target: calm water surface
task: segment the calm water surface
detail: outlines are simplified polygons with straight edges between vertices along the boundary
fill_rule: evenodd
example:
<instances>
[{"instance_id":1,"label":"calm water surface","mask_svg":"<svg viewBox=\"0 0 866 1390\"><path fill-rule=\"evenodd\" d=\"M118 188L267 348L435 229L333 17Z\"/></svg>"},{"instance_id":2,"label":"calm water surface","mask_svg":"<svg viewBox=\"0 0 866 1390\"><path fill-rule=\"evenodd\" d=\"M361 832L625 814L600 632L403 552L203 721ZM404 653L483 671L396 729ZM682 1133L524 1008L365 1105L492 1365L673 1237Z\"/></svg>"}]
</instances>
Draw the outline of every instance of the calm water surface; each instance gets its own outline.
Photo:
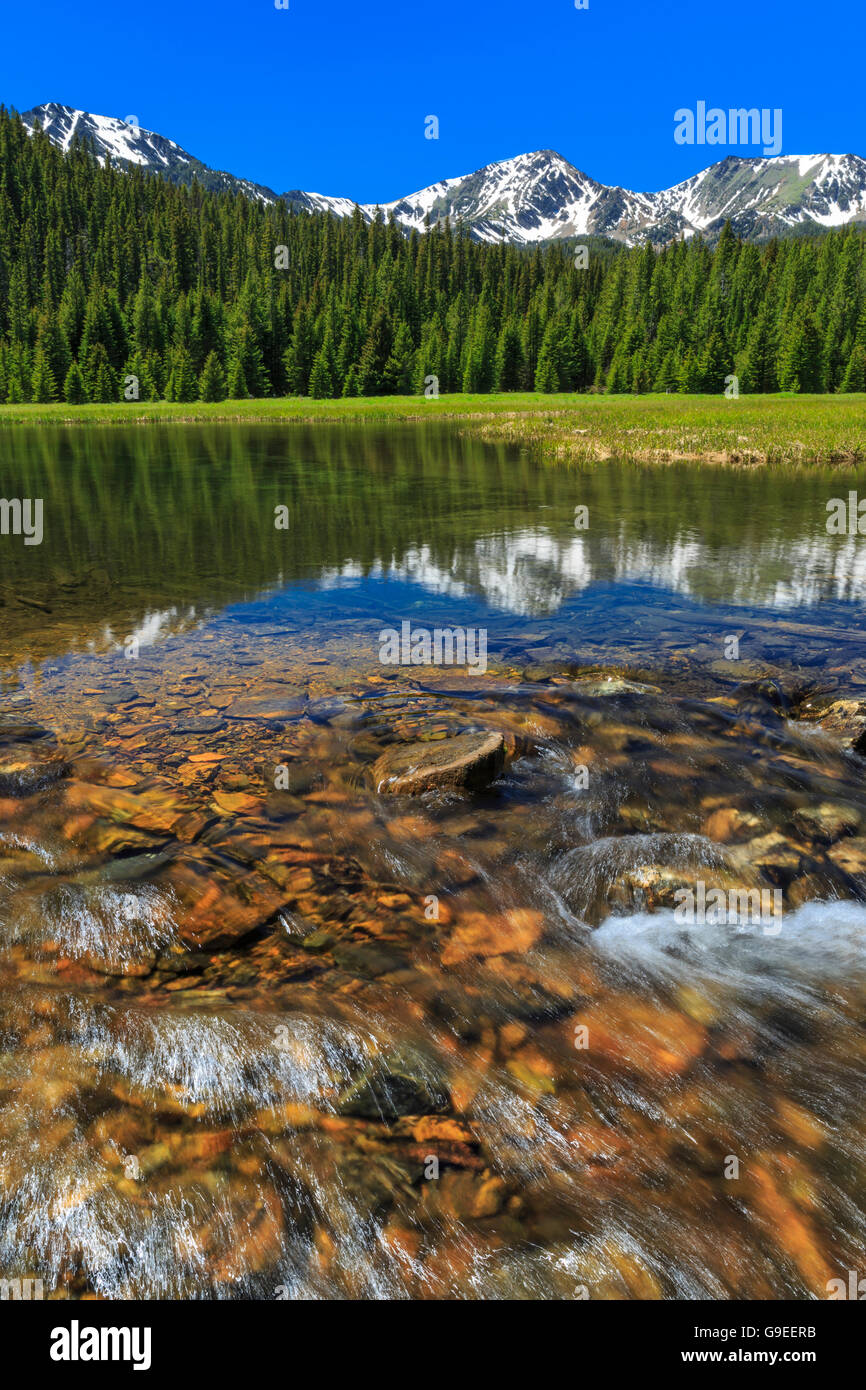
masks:
<instances>
[{"instance_id":1,"label":"calm water surface","mask_svg":"<svg viewBox=\"0 0 866 1390\"><path fill-rule=\"evenodd\" d=\"M54 1296L237 1297L827 1297L827 1281L863 1267L863 989L866 868L864 761L814 721L830 700L866 700L866 542L826 534L827 501L866 484L853 472L549 466L439 424L427 427L167 427L10 431L0 434L0 496L43 498L44 543L0 538L0 1269L41 1279ZM486 790L380 796L373 767L396 746L491 730L504 735L507 766ZM379 633L402 624L485 630L487 666L382 666ZM679 920L676 893L700 886L776 895L767 921Z\"/></svg>"}]
</instances>

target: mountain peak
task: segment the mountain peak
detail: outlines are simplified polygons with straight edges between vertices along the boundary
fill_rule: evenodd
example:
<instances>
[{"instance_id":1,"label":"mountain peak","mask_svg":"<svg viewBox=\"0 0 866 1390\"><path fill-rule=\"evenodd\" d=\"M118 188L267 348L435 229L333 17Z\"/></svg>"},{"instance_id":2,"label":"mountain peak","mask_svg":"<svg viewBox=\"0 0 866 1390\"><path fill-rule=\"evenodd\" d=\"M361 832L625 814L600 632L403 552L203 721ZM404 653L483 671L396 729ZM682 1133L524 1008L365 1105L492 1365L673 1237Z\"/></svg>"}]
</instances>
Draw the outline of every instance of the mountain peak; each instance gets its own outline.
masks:
<instances>
[{"instance_id":1,"label":"mountain peak","mask_svg":"<svg viewBox=\"0 0 866 1390\"><path fill-rule=\"evenodd\" d=\"M770 158L731 155L666 190L642 193L600 183L578 169L557 151L546 147L490 163L469 174L449 178L389 203L361 205L361 214L369 220L381 209L409 232L446 219L464 224L477 240L525 245L595 235L633 244L648 239L658 243L698 234L714 238L728 219L740 235L753 238L782 234L794 227L832 227L866 220L866 161L854 154L783 155ZM208 167L171 140L137 125L132 118L104 117L50 101L25 113L22 119L32 131L38 126L65 152L77 137L89 139L98 155L119 167L139 167L179 183L201 182L205 187L272 202L278 200L274 190ZM288 205L304 210L351 217L357 204L351 199L295 190L280 195Z\"/></svg>"}]
</instances>

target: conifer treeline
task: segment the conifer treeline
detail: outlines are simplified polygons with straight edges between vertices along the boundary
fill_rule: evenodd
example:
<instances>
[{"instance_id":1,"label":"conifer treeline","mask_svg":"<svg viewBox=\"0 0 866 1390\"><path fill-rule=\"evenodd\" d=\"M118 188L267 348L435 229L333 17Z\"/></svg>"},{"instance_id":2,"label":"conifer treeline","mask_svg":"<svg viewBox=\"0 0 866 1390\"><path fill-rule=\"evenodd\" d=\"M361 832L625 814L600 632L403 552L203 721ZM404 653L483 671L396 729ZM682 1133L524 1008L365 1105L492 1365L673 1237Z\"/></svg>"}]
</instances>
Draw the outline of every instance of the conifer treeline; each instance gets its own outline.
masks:
<instances>
[{"instance_id":1,"label":"conifer treeline","mask_svg":"<svg viewBox=\"0 0 866 1390\"><path fill-rule=\"evenodd\" d=\"M134 377L141 399L211 400L293 394L319 397L419 393L436 377L439 391L674 391L720 393L733 373L744 391L866 391L866 233L849 227L816 239L744 244L727 228L713 251L699 240L618 252L593 247L587 269L576 269L573 250L561 245L528 251L475 243L446 224L407 238L396 224L300 213L235 196L176 186L140 171L120 172L100 164L83 145L61 154L41 131L29 136L17 116L0 108L0 402L123 400Z\"/></svg>"}]
</instances>

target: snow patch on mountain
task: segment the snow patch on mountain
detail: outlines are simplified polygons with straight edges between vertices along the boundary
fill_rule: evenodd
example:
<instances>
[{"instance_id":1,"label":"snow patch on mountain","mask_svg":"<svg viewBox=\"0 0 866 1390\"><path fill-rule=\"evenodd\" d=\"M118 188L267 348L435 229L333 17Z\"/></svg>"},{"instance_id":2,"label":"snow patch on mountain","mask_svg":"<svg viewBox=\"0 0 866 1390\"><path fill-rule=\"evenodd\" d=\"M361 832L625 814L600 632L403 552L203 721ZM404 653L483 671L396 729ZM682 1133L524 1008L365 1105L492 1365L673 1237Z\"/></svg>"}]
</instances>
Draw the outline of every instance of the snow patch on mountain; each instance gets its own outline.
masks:
<instances>
[{"instance_id":1,"label":"snow patch on mountain","mask_svg":"<svg viewBox=\"0 0 866 1390\"><path fill-rule=\"evenodd\" d=\"M38 127L64 152L68 152L75 139L87 140L101 160L107 159L116 167L140 167L177 182L187 182L194 175L207 185L220 191L239 191L248 197L271 203L276 201L276 194L271 190L221 171L211 170L174 142L127 119L98 115L55 103L46 103L23 114L22 119L31 133Z\"/></svg>"}]
</instances>

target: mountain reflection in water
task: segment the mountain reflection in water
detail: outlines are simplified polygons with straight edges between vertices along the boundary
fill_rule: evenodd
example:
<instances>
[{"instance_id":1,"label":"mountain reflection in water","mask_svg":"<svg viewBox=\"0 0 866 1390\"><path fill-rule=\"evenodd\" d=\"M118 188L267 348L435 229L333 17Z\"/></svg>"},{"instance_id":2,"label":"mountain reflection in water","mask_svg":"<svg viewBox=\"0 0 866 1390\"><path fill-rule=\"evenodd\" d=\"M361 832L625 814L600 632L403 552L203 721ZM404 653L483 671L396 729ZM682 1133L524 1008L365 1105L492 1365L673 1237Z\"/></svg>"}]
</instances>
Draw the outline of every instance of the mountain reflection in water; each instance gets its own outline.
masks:
<instances>
[{"instance_id":1,"label":"mountain reflection in water","mask_svg":"<svg viewBox=\"0 0 866 1390\"><path fill-rule=\"evenodd\" d=\"M862 1086L866 852L864 761L813 719L829 699L866 700L865 553L857 538L827 535L826 502L858 485L850 472L549 466L442 425L382 428L234 426L8 431L2 436L0 495L44 498L44 545L0 544L0 1269L69 1296L224 1297L817 1298L864 1258ZM489 786L380 796L375 769L403 743L429 750L480 732L502 735L505 765ZM380 666L378 633L403 622L487 628L489 669ZM778 895L780 931L677 917L676 894L697 885ZM289 508L289 531L274 527L277 507ZM588 507L588 529L575 530L575 507Z\"/></svg>"}]
</instances>

